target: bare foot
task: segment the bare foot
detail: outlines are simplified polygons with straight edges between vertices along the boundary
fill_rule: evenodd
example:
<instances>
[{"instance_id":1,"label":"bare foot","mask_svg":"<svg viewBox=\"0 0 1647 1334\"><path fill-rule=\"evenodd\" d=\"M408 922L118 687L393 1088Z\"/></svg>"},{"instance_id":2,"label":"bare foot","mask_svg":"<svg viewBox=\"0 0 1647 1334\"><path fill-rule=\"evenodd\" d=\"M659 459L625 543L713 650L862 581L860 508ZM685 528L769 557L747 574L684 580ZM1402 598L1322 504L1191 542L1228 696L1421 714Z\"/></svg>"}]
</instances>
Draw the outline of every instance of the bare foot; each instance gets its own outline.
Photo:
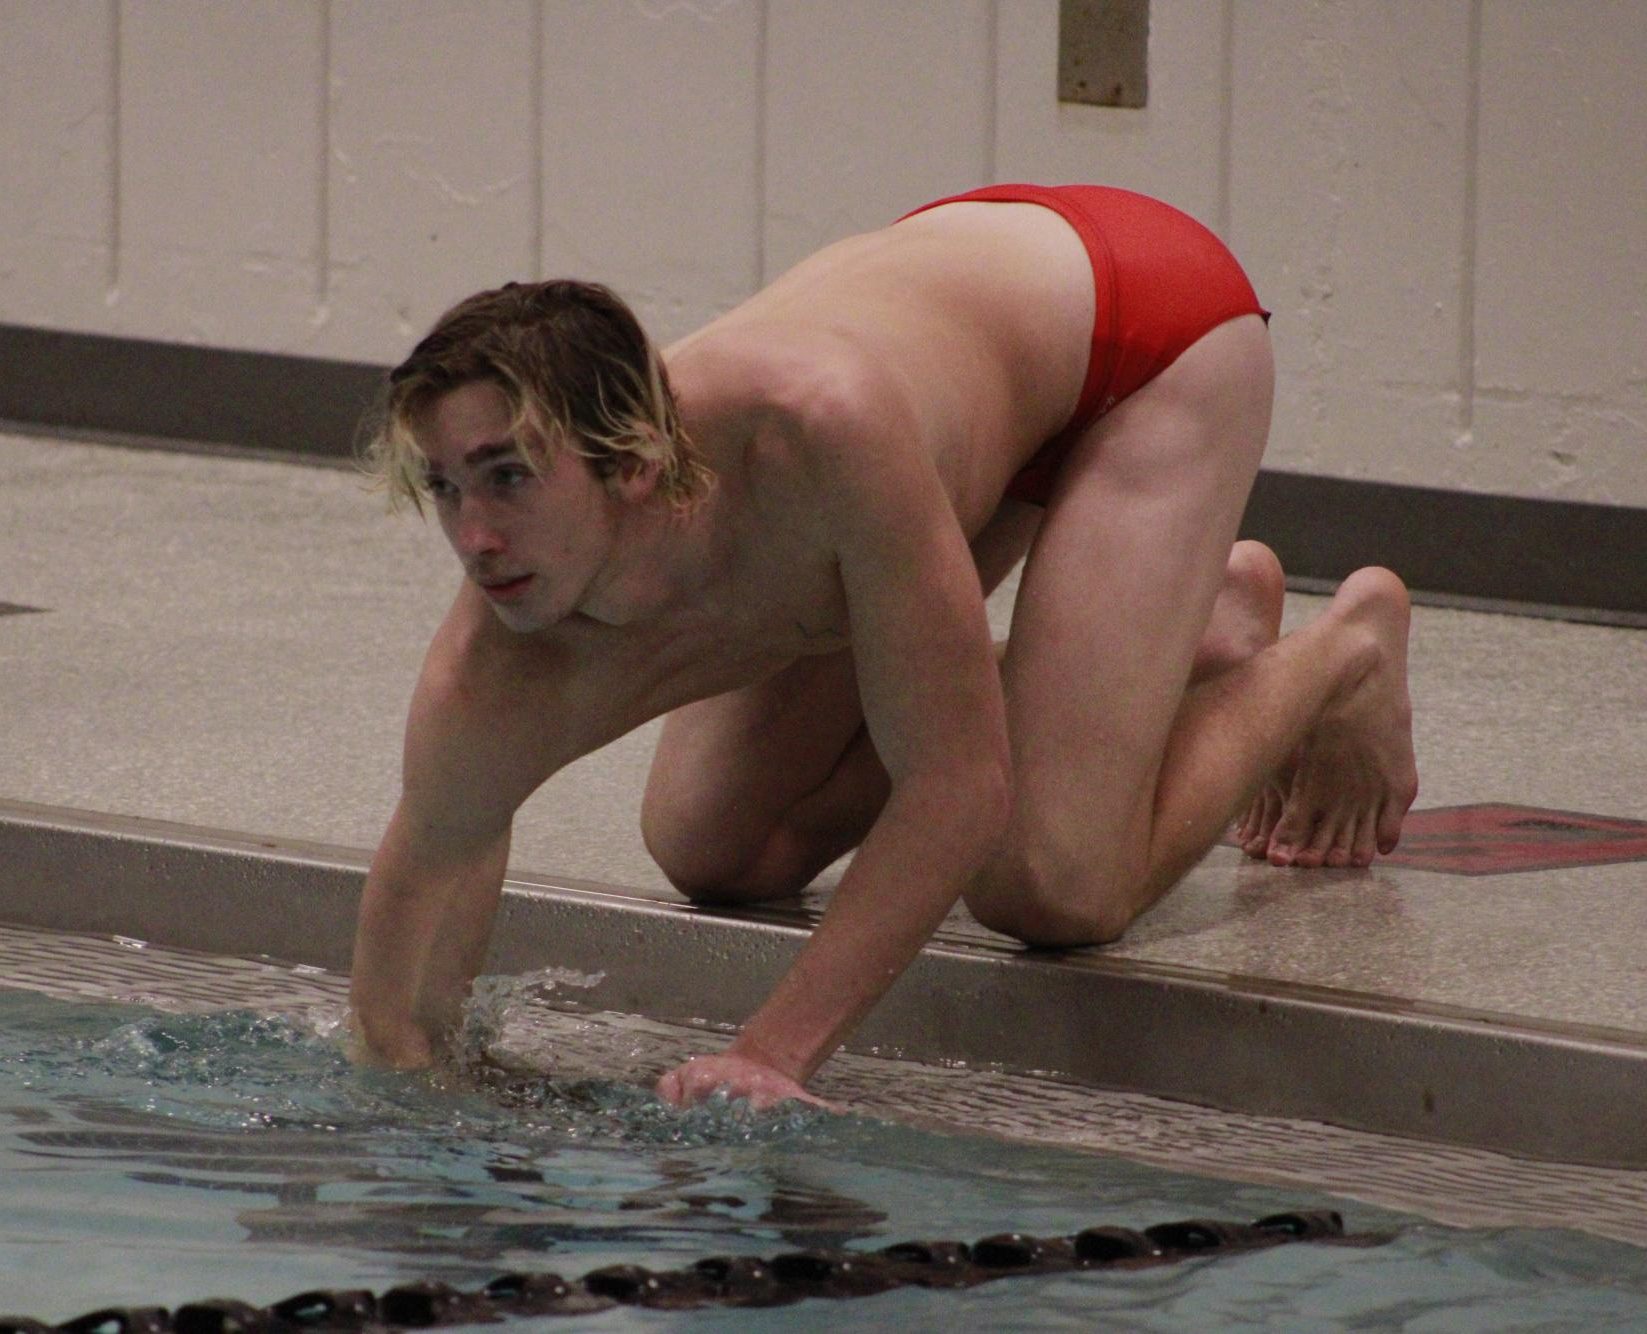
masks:
<instances>
[{"instance_id":1,"label":"bare foot","mask_svg":"<svg viewBox=\"0 0 1647 1334\"><path fill-rule=\"evenodd\" d=\"M1232 548L1225 579L1192 665L1190 680L1192 685L1232 669L1278 641L1285 593L1283 566L1272 550L1257 541L1241 541ZM1290 765L1285 772L1270 776L1235 829L1238 841L1249 856L1259 859L1266 857L1270 840L1283 811L1285 798L1292 780L1293 769Z\"/></svg>"},{"instance_id":2,"label":"bare foot","mask_svg":"<svg viewBox=\"0 0 1647 1334\"><path fill-rule=\"evenodd\" d=\"M1404 584L1391 571L1369 566L1346 578L1325 615L1339 620L1347 631L1362 634L1369 649L1367 669L1353 678L1326 710L1299 750L1293 774L1267 846L1267 859L1275 866L1320 867L1368 866L1376 852L1387 853L1396 847L1403 818L1417 795L1418 779L1411 737L1411 707L1406 674L1410 604Z\"/></svg>"},{"instance_id":3,"label":"bare foot","mask_svg":"<svg viewBox=\"0 0 1647 1334\"><path fill-rule=\"evenodd\" d=\"M1271 840L1284 811L1302 753L1300 748L1282 768L1267 777L1244 817L1236 826L1236 840L1246 855L1256 860L1264 860L1268 857Z\"/></svg>"},{"instance_id":4,"label":"bare foot","mask_svg":"<svg viewBox=\"0 0 1647 1334\"><path fill-rule=\"evenodd\" d=\"M1260 542L1240 541L1232 547L1223 583L1191 667L1191 686L1231 669L1278 641L1285 589L1282 567L1274 552Z\"/></svg>"}]
</instances>

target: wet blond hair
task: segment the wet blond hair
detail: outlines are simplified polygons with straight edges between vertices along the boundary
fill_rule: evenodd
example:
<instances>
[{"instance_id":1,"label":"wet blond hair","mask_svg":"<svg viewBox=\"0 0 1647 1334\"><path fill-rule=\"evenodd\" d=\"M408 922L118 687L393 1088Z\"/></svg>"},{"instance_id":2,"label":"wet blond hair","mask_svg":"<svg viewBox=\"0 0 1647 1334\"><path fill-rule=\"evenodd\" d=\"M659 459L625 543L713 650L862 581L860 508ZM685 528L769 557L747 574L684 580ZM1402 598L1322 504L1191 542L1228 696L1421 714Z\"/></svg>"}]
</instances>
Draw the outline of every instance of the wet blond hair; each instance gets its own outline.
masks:
<instances>
[{"instance_id":1,"label":"wet blond hair","mask_svg":"<svg viewBox=\"0 0 1647 1334\"><path fill-rule=\"evenodd\" d=\"M540 469L550 448L565 447L585 458L601 478L612 477L628 458L659 465L658 493L679 509L689 508L708 493L714 479L683 428L661 357L630 308L603 285L562 279L529 284L514 283L475 294L446 312L390 376L362 457L367 472L387 490L392 506L408 499L421 513L427 460L416 435L420 418L441 395L471 382L494 383L507 398L512 418L510 430L529 466Z\"/></svg>"}]
</instances>

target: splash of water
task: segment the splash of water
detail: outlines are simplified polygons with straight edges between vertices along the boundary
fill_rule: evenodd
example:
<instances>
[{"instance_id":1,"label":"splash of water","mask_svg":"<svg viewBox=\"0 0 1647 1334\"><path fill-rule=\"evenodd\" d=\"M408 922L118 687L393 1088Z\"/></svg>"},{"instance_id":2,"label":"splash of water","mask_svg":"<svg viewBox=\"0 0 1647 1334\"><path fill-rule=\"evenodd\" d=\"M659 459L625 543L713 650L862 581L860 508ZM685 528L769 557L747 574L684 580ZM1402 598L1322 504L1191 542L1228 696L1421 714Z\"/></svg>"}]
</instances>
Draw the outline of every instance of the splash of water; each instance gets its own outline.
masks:
<instances>
[{"instance_id":1,"label":"splash of water","mask_svg":"<svg viewBox=\"0 0 1647 1334\"><path fill-rule=\"evenodd\" d=\"M571 1072L512 1069L489 1058L498 1036L527 1008L565 990L587 990L599 976L555 969L524 976L481 979L467 1014L454 1061L433 1071L409 1073L359 1067L350 1059L345 1006L315 1006L283 1013L231 1010L197 1013L142 1012L130 1006L74 1005L32 997L14 1000L0 1029L0 1063L25 1086L117 1106L204 1129L253 1131L320 1129L388 1137L434 1135L446 1141L518 1138L644 1149L781 1144L831 1135L832 1116L797 1104L757 1113L746 1104L717 1097L684 1112L654 1098L649 1083ZM562 1014L537 1032L537 1040L574 1032L585 1020Z\"/></svg>"},{"instance_id":2,"label":"splash of water","mask_svg":"<svg viewBox=\"0 0 1647 1334\"><path fill-rule=\"evenodd\" d=\"M562 998L556 994L569 990L589 990L605 979L605 972L584 972L568 968L550 967L519 975L486 975L476 979L464 1008L455 1044L460 1069L484 1061L511 1022L518 1019L529 1006Z\"/></svg>"}]
</instances>

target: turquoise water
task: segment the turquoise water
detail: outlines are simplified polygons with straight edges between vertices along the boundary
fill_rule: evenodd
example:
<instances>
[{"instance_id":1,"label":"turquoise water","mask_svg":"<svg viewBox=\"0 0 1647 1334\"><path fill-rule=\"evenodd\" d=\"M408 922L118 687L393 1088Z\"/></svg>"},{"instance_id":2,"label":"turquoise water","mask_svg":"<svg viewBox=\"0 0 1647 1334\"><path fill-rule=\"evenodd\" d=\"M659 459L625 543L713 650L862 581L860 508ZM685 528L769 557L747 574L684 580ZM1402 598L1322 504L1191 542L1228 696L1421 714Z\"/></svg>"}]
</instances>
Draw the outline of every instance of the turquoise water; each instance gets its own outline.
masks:
<instances>
[{"instance_id":1,"label":"turquoise water","mask_svg":"<svg viewBox=\"0 0 1647 1334\"><path fill-rule=\"evenodd\" d=\"M859 1118L795 1111L755 1117L725 1103L679 1115L626 1084L529 1080L453 1083L353 1068L336 1043L335 1016L163 1015L129 1006L73 1004L15 991L0 997L0 1311L60 1321L104 1305L161 1304L227 1295L263 1305L313 1286L384 1288L426 1276L473 1288L505 1269L550 1269L572 1276L610 1262L676 1268L708 1254L766 1254L806 1246L878 1246L914 1237L967 1239L1005 1230L1064 1235L1099 1222L1138 1227L1198 1215L1244 1220L1283 1208L1339 1206L1351 1231L1394 1230L1391 1242L1367 1249L1304 1245L1135 1272L1012 1279L963 1292L905 1290L864 1299L753 1311L649 1312L626 1309L542 1328L921 1328L1318 1329L1497 1330L1647 1328L1647 1253L1569 1232L1457 1230L1322 1196L1180 1175L1108 1158L928 1132Z\"/></svg>"}]
</instances>

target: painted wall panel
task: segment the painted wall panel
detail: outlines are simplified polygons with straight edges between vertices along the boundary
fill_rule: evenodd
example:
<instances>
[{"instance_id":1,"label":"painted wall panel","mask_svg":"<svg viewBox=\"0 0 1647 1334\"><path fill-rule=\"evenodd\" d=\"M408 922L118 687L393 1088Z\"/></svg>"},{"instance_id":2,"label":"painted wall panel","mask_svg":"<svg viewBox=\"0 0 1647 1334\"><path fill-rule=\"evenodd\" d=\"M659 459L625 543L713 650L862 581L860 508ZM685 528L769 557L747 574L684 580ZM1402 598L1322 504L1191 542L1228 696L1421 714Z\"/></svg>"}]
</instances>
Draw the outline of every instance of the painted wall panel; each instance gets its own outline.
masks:
<instances>
[{"instance_id":1,"label":"painted wall panel","mask_svg":"<svg viewBox=\"0 0 1647 1334\"><path fill-rule=\"evenodd\" d=\"M1647 376L1647 11L1635 0L1607 4L1589 0L1500 0L1484 9L1483 28L1479 235L1479 375L1482 388L1518 391L1539 387L1571 393L1603 393ZM1613 308L1629 322L1611 327L1594 314Z\"/></svg>"},{"instance_id":2,"label":"painted wall panel","mask_svg":"<svg viewBox=\"0 0 1647 1334\"><path fill-rule=\"evenodd\" d=\"M537 216L535 6L528 0L473 0L459 4L382 5L371 0L342 0L331 7L327 275L324 319L310 350L345 357L397 361L447 307L476 290L536 274Z\"/></svg>"},{"instance_id":3,"label":"painted wall panel","mask_svg":"<svg viewBox=\"0 0 1647 1334\"><path fill-rule=\"evenodd\" d=\"M759 282L759 155L761 7L757 0L699 0L695 3L660 3L650 0L553 0L544 11L543 272L606 282L631 301L655 337L666 342L697 327L752 292Z\"/></svg>"},{"instance_id":4,"label":"painted wall panel","mask_svg":"<svg viewBox=\"0 0 1647 1334\"><path fill-rule=\"evenodd\" d=\"M247 0L228 6L212 0L128 0L121 8L121 251L113 330L181 341L279 351L298 348L310 330L319 284L324 136L322 106L322 6L314 0Z\"/></svg>"},{"instance_id":5,"label":"painted wall panel","mask_svg":"<svg viewBox=\"0 0 1647 1334\"><path fill-rule=\"evenodd\" d=\"M985 183L992 170L990 146L994 96L991 53L991 7L987 0L836 0L824 6L808 0L770 0L766 72L766 277L773 277L820 247L845 235L886 225L918 204Z\"/></svg>"},{"instance_id":6,"label":"painted wall panel","mask_svg":"<svg viewBox=\"0 0 1647 1334\"><path fill-rule=\"evenodd\" d=\"M1463 370L1467 314L1464 244L1468 213L1470 66L1469 4L1464 0L1297 0L1235 7L1230 181L1232 241L1273 317L1278 373L1276 424L1268 460L1272 467L1427 484L1449 469L1454 481L1467 482L1466 456L1454 447L1466 429Z\"/></svg>"},{"instance_id":7,"label":"painted wall panel","mask_svg":"<svg viewBox=\"0 0 1647 1334\"><path fill-rule=\"evenodd\" d=\"M1502 457L1522 456L1525 487L1574 497L1647 504L1647 225L1647 13L1636 0L1497 0L1483 9L1477 303L1477 435L1482 448Z\"/></svg>"},{"instance_id":8,"label":"painted wall panel","mask_svg":"<svg viewBox=\"0 0 1647 1334\"><path fill-rule=\"evenodd\" d=\"M1491 477L1491 489L1511 494L1647 507L1647 402L1639 385L1603 398L1576 398L1554 393L1478 393L1475 404L1471 449L1482 461L1470 478ZM1468 489L1486 489L1476 483Z\"/></svg>"},{"instance_id":9,"label":"painted wall panel","mask_svg":"<svg viewBox=\"0 0 1647 1334\"><path fill-rule=\"evenodd\" d=\"M998 179L1043 182L1093 182L1137 190L1166 200L1218 230L1221 222L1219 155L1222 131L1224 50L1223 5L1201 0L1153 0L1150 11L1148 107L1132 110L1059 103L1057 96L1059 14L1057 0L1000 0L998 17L997 114L994 173Z\"/></svg>"},{"instance_id":10,"label":"painted wall panel","mask_svg":"<svg viewBox=\"0 0 1647 1334\"><path fill-rule=\"evenodd\" d=\"M1102 180L1161 195L1225 233L1274 311L1281 387L1271 467L1647 506L1647 79L1647 29L1638 0L1153 0L1148 108L1121 110L1057 104L1058 0L235 0L0 0L0 322L388 361L456 297L507 276L568 272L613 282L665 340L695 328L819 245L985 179Z\"/></svg>"},{"instance_id":11,"label":"painted wall panel","mask_svg":"<svg viewBox=\"0 0 1647 1334\"><path fill-rule=\"evenodd\" d=\"M113 12L106 0L72 0L48 6L29 0L5 0L0 5L0 279L0 320L74 329L96 328L106 317L105 297L111 270L114 219Z\"/></svg>"}]
</instances>

